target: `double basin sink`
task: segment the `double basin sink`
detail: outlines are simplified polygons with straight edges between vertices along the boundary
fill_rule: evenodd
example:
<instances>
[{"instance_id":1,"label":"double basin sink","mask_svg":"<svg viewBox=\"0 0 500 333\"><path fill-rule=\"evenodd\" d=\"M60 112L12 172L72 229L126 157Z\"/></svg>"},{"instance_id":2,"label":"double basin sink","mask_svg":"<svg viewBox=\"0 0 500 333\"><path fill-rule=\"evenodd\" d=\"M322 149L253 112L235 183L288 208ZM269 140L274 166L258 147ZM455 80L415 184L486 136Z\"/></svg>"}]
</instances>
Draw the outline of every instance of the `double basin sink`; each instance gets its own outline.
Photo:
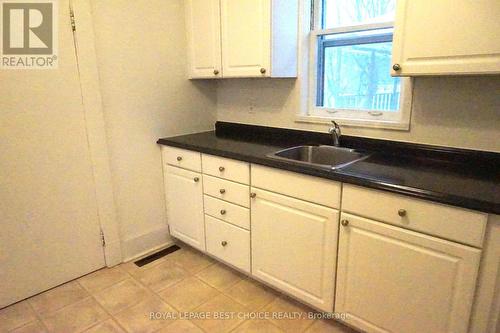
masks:
<instances>
[{"instance_id":1,"label":"double basin sink","mask_svg":"<svg viewBox=\"0 0 500 333\"><path fill-rule=\"evenodd\" d=\"M370 154L353 149L323 145L316 146L308 145L303 145L281 150L277 152L269 154L268 157L293 163L334 170L347 166L370 157Z\"/></svg>"}]
</instances>

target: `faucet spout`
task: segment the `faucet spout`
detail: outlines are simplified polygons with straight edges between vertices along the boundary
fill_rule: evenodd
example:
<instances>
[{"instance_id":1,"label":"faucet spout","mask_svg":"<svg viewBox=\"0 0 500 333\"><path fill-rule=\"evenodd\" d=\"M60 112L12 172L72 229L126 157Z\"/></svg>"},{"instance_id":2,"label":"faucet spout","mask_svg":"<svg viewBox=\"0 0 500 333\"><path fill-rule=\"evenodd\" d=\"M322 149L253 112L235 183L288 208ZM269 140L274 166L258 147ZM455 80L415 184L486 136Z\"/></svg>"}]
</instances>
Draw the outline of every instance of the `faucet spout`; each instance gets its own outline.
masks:
<instances>
[{"instance_id":1,"label":"faucet spout","mask_svg":"<svg viewBox=\"0 0 500 333\"><path fill-rule=\"evenodd\" d=\"M334 146L338 146L340 145L341 129L339 125L336 121L333 120L331 121L333 126L330 128L328 132L332 135L333 144Z\"/></svg>"}]
</instances>

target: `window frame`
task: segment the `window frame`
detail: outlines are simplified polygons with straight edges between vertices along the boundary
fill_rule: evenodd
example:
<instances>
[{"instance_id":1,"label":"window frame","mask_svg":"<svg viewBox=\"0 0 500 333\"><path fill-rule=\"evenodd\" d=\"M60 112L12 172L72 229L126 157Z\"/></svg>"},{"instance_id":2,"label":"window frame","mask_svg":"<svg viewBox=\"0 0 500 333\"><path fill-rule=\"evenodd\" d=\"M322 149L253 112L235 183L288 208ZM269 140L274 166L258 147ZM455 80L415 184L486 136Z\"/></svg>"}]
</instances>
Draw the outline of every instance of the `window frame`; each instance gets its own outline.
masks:
<instances>
[{"instance_id":1,"label":"window frame","mask_svg":"<svg viewBox=\"0 0 500 333\"><path fill-rule=\"evenodd\" d=\"M311 23L309 37L309 86L307 114L298 116L297 122L320 123L328 123L334 120L343 125L359 127L386 128L400 130L409 130L410 125L413 83L410 78L401 78L400 108L398 112L392 111L369 110L357 109L344 109L330 108L318 106L318 88L322 88L322 81L324 79L319 77L320 67L324 62L319 63L320 58L318 53L320 49L318 41L319 37L333 34L350 33L354 32L390 29L394 29L394 21L378 23L362 24L325 29L321 28L324 18L322 9L323 5L323 0L314 0L310 8L311 12ZM382 33L378 36L387 35L387 33Z\"/></svg>"}]
</instances>

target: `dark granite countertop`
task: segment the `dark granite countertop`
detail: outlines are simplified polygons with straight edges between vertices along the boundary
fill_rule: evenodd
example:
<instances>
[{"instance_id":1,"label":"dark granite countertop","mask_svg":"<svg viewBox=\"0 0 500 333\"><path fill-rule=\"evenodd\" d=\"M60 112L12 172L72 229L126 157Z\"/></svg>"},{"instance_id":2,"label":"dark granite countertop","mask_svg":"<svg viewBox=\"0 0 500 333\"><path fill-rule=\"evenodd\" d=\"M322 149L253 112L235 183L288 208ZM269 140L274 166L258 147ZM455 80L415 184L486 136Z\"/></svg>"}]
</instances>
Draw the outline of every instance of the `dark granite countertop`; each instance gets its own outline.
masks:
<instances>
[{"instance_id":1,"label":"dark granite countertop","mask_svg":"<svg viewBox=\"0 0 500 333\"><path fill-rule=\"evenodd\" d=\"M159 144L182 148L286 170L387 191L408 195L414 197L494 214L500 214L500 154L459 149L454 149L352 137L342 137L341 146L366 150L372 153L371 157L337 170L331 170L296 164L267 157L267 155L281 149L303 144L329 144L331 139L328 135L321 133L272 128L219 122L216 126L216 131L206 132L161 139L157 140Z\"/></svg>"}]
</instances>

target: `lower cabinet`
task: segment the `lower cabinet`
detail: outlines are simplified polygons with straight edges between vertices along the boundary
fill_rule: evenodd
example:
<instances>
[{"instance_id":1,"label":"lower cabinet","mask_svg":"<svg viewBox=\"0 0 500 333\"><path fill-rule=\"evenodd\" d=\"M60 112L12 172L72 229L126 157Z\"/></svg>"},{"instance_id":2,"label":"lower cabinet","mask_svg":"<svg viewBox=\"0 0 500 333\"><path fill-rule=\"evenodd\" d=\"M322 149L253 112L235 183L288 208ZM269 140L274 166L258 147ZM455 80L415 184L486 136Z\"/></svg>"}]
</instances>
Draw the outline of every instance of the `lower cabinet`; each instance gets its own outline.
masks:
<instances>
[{"instance_id":1,"label":"lower cabinet","mask_svg":"<svg viewBox=\"0 0 500 333\"><path fill-rule=\"evenodd\" d=\"M481 254L483 235L487 217L482 214L347 185L342 188L340 183L259 166L253 166L210 156L203 156L203 169L200 154L176 149L165 149L164 164L168 219L171 235L192 246L320 310L346 314L345 322L365 332L465 333L468 329ZM341 194L343 213L339 213ZM466 226L461 231L453 226Z\"/></svg>"},{"instance_id":2,"label":"lower cabinet","mask_svg":"<svg viewBox=\"0 0 500 333\"><path fill-rule=\"evenodd\" d=\"M167 209L167 221L169 225L171 235L192 246L200 250L205 251L205 234L203 204L203 197L202 178L201 174L176 167L170 166L165 167L165 174Z\"/></svg>"},{"instance_id":3,"label":"lower cabinet","mask_svg":"<svg viewBox=\"0 0 500 333\"><path fill-rule=\"evenodd\" d=\"M355 216L343 213L341 217L338 257L335 311L348 314L346 322L367 332L401 332L454 333L467 332L481 251L474 248Z\"/></svg>"},{"instance_id":4,"label":"lower cabinet","mask_svg":"<svg viewBox=\"0 0 500 333\"><path fill-rule=\"evenodd\" d=\"M227 263L246 272L250 273L250 232L239 227L225 222L207 215L205 215L206 233L206 244L207 252Z\"/></svg>"},{"instance_id":5,"label":"lower cabinet","mask_svg":"<svg viewBox=\"0 0 500 333\"><path fill-rule=\"evenodd\" d=\"M339 212L333 209L258 189L252 188L251 216L252 258L252 274L258 278L278 288L319 309L329 312L333 312L335 270Z\"/></svg>"}]
</instances>

